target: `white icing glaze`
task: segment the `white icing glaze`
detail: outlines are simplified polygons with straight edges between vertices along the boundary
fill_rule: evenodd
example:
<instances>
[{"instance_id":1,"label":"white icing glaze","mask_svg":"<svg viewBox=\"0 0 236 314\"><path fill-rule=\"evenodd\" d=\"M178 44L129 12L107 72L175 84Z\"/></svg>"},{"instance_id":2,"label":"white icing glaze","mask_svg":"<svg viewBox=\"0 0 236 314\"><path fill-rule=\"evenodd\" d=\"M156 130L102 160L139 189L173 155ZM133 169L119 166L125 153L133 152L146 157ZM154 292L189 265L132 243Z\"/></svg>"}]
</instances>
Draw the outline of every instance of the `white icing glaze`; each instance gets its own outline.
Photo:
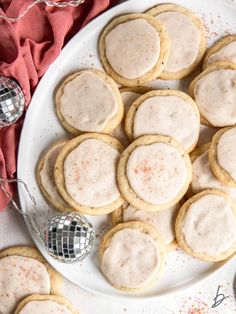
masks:
<instances>
[{"instance_id":1,"label":"white icing glaze","mask_svg":"<svg viewBox=\"0 0 236 314\"><path fill-rule=\"evenodd\" d=\"M20 314L45 314L71 314L72 312L64 305L59 304L54 301L49 300L47 300L42 301L31 301L26 304L19 313Z\"/></svg>"},{"instance_id":2,"label":"white icing glaze","mask_svg":"<svg viewBox=\"0 0 236 314\"><path fill-rule=\"evenodd\" d=\"M169 57L166 65L165 70L169 72L177 72L182 70L192 65L196 59L198 54L201 37L201 32L188 16L182 13L178 12L163 12L156 16L157 19L162 23L163 23L167 30L167 32L171 42L171 48Z\"/></svg>"},{"instance_id":3,"label":"white icing glaze","mask_svg":"<svg viewBox=\"0 0 236 314\"><path fill-rule=\"evenodd\" d=\"M191 204L183 220L183 232L185 240L189 247L197 253L202 253L213 256L217 255L226 251L236 242L236 219L228 202L221 196L212 194L210 195L205 195L195 202Z\"/></svg>"},{"instance_id":4,"label":"white icing glaze","mask_svg":"<svg viewBox=\"0 0 236 314\"><path fill-rule=\"evenodd\" d=\"M107 249L106 249L102 258L101 269L108 279L114 284L121 286L132 288L138 288L145 285L152 280L160 266L160 254L156 243L151 236L144 233L138 230L127 228L121 230L114 234Z\"/></svg>"},{"instance_id":5,"label":"white icing glaze","mask_svg":"<svg viewBox=\"0 0 236 314\"><path fill-rule=\"evenodd\" d=\"M194 89L194 93L195 99L200 111L205 118L213 125L217 127L221 127L229 125L232 125L236 123L236 70L222 69L208 73L197 82Z\"/></svg>"},{"instance_id":6,"label":"white icing glaze","mask_svg":"<svg viewBox=\"0 0 236 314\"><path fill-rule=\"evenodd\" d=\"M127 163L126 170L127 177L131 187L140 198L149 203L157 205L167 203L176 198L185 184L187 177L187 169L185 163L177 149L169 145L162 143L155 143L153 144L140 146L133 150Z\"/></svg>"},{"instance_id":7,"label":"white icing glaze","mask_svg":"<svg viewBox=\"0 0 236 314\"><path fill-rule=\"evenodd\" d=\"M131 205L130 205L126 208L123 209L123 218L124 222L128 221L137 220L143 221L148 223L152 225L159 231L162 236L164 240L165 244L169 244L174 240L175 236L174 229L174 225L177 212L179 208L178 204L176 205L164 210L156 212L150 212L142 210L137 209Z\"/></svg>"},{"instance_id":8,"label":"white icing glaze","mask_svg":"<svg viewBox=\"0 0 236 314\"><path fill-rule=\"evenodd\" d=\"M199 117L191 104L179 97L175 96L155 96L147 99L139 106L134 118L133 133L135 138L145 135L152 134L159 134L171 136L183 145L185 149L188 149L196 143L199 135L200 124Z\"/></svg>"},{"instance_id":9,"label":"white icing glaze","mask_svg":"<svg viewBox=\"0 0 236 314\"><path fill-rule=\"evenodd\" d=\"M214 63L212 62L221 61L227 61L231 62L236 63L236 41L234 41L232 42L218 50L218 51L210 56L207 63L208 65Z\"/></svg>"},{"instance_id":10,"label":"white icing glaze","mask_svg":"<svg viewBox=\"0 0 236 314\"><path fill-rule=\"evenodd\" d=\"M4 258L0 259L0 313L8 314L12 314L15 307L18 303L20 301L27 296L33 294L50 294L50 279L46 267L40 262L34 259L18 256L9 256Z\"/></svg>"},{"instance_id":11,"label":"white icing glaze","mask_svg":"<svg viewBox=\"0 0 236 314\"><path fill-rule=\"evenodd\" d=\"M112 68L120 75L128 79L133 79L143 75L154 67L158 60L160 52L160 41L159 34L153 26L144 19L139 18L118 25L106 36L105 40L106 52L106 56Z\"/></svg>"},{"instance_id":12,"label":"white icing glaze","mask_svg":"<svg viewBox=\"0 0 236 314\"><path fill-rule=\"evenodd\" d=\"M123 119L121 123L113 130L112 129L111 135L117 138L121 142L124 147L127 147L130 143L130 142L125 132L124 119ZM126 115L131 105L140 95L140 94L130 91L125 91L121 93L122 101L124 105L124 107L125 115Z\"/></svg>"},{"instance_id":13,"label":"white icing glaze","mask_svg":"<svg viewBox=\"0 0 236 314\"><path fill-rule=\"evenodd\" d=\"M66 143L58 143L58 145L55 145L45 156L44 163L42 168L40 172L40 177L43 187L52 199L56 199L60 204L64 206L68 206L68 205L63 199L58 192L57 188L55 184L54 175L54 168L56 160L61 150L65 144Z\"/></svg>"},{"instance_id":14,"label":"white icing glaze","mask_svg":"<svg viewBox=\"0 0 236 314\"><path fill-rule=\"evenodd\" d=\"M230 197L236 201L236 188L228 186L216 178L213 173L210 167L208 159L208 151L206 151L206 152L196 158L193 163L193 178L191 184L191 188L194 194L198 194L197 193L209 188L217 189L221 190L230 196Z\"/></svg>"},{"instance_id":15,"label":"white icing glaze","mask_svg":"<svg viewBox=\"0 0 236 314\"><path fill-rule=\"evenodd\" d=\"M236 181L236 164L235 160L236 154L236 129L234 128L233 128L223 133L220 138L217 147L217 157L218 163L222 168L226 170L231 177Z\"/></svg>"},{"instance_id":16,"label":"white icing glaze","mask_svg":"<svg viewBox=\"0 0 236 314\"><path fill-rule=\"evenodd\" d=\"M60 112L68 123L76 129L87 132L98 132L102 131L111 118L118 112L118 101L109 83L93 72L89 71L85 71L66 84L63 89L63 93L60 98Z\"/></svg>"},{"instance_id":17,"label":"white icing glaze","mask_svg":"<svg viewBox=\"0 0 236 314\"><path fill-rule=\"evenodd\" d=\"M69 195L78 203L86 206L97 207L103 206L111 203L117 199L120 195L117 185L116 178L116 168L120 157L120 153L116 149L100 140L94 139L88 139L84 141L76 148L69 153L65 160L64 165L65 186Z\"/></svg>"}]
</instances>

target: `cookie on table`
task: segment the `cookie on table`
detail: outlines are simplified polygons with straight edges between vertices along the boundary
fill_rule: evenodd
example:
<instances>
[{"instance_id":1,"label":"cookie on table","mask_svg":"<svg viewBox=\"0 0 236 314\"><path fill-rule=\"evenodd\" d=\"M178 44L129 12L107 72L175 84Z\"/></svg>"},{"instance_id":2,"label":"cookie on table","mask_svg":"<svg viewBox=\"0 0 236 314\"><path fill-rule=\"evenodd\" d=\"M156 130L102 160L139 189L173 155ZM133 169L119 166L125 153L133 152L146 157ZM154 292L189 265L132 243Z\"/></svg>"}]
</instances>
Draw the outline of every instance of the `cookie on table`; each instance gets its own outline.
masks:
<instances>
[{"instance_id":1,"label":"cookie on table","mask_svg":"<svg viewBox=\"0 0 236 314\"><path fill-rule=\"evenodd\" d=\"M236 131L236 127L228 127L220 130L213 137L209 151L209 160L211 168L216 177L221 181L230 186L236 187Z\"/></svg>"},{"instance_id":2,"label":"cookie on table","mask_svg":"<svg viewBox=\"0 0 236 314\"><path fill-rule=\"evenodd\" d=\"M123 204L124 200L119 191L116 179L117 165L122 152L123 148L118 140L108 135L97 133L86 133L68 141L60 153L56 161L54 174L57 187L63 198L76 210L84 214L93 215L100 215L112 212Z\"/></svg>"},{"instance_id":3,"label":"cookie on table","mask_svg":"<svg viewBox=\"0 0 236 314\"><path fill-rule=\"evenodd\" d=\"M106 72L118 83L124 86L135 87L158 77L162 71L166 63L169 53L170 43L164 26L151 16L146 14L128 14L113 18L103 30L99 39L99 51L102 64Z\"/></svg>"},{"instance_id":4,"label":"cookie on table","mask_svg":"<svg viewBox=\"0 0 236 314\"><path fill-rule=\"evenodd\" d=\"M233 125L236 123L236 64L231 63L229 62L219 61L208 67L192 81L189 87L189 94L195 101L199 109L201 116L201 123L212 127L223 127Z\"/></svg>"},{"instance_id":5,"label":"cookie on table","mask_svg":"<svg viewBox=\"0 0 236 314\"><path fill-rule=\"evenodd\" d=\"M112 225L116 225L120 223L131 221L142 221L147 223L151 225L158 230L162 237L166 246L168 251L170 251L176 248L177 244L175 240L175 232L174 228L175 220L177 213L180 207L179 203L171 207L161 211L155 212L140 210L125 202L120 208L111 213Z\"/></svg>"},{"instance_id":6,"label":"cookie on table","mask_svg":"<svg viewBox=\"0 0 236 314\"><path fill-rule=\"evenodd\" d=\"M181 6L173 4L161 4L145 12L153 16L166 27L167 33L170 39L171 45L170 54L168 60L160 77L161 79L170 80L176 80L184 78L193 72L198 66L205 52L207 43L204 24L201 19L190 10Z\"/></svg>"},{"instance_id":7,"label":"cookie on table","mask_svg":"<svg viewBox=\"0 0 236 314\"><path fill-rule=\"evenodd\" d=\"M139 97L131 106L127 114L125 121L125 129L127 134L131 141L143 135L157 134L170 136L177 140L186 150L188 152L192 151L195 147L199 138L200 124L200 115L197 106L192 98L183 92L176 90L153 90Z\"/></svg>"},{"instance_id":8,"label":"cookie on table","mask_svg":"<svg viewBox=\"0 0 236 314\"><path fill-rule=\"evenodd\" d=\"M56 160L60 152L64 146L68 141L59 141L51 146L39 161L36 170L36 178L40 189L46 200L51 204L57 209L61 211L72 211L73 209L61 196L58 191L55 183L54 174L54 168Z\"/></svg>"},{"instance_id":9,"label":"cookie on table","mask_svg":"<svg viewBox=\"0 0 236 314\"><path fill-rule=\"evenodd\" d=\"M128 111L132 103L141 95L151 90L150 89L150 88L143 86L138 86L133 88L129 87L121 87L120 90L122 101L124 105L124 116L121 122L115 129L111 131L110 135L116 138L121 142L124 147L127 147L130 143L129 139L126 134L125 131L125 118Z\"/></svg>"},{"instance_id":10,"label":"cookie on table","mask_svg":"<svg viewBox=\"0 0 236 314\"><path fill-rule=\"evenodd\" d=\"M165 264L166 256L166 249L162 238L154 227L148 224L140 221L133 221L131 222L122 223L117 225L107 232L100 243L99 254L100 267L103 274L112 286L118 289L130 292L135 292L143 289L147 286L155 283L162 273Z\"/></svg>"},{"instance_id":11,"label":"cookie on table","mask_svg":"<svg viewBox=\"0 0 236 314\"><path fill-rule=\"evenodd\" d=\"M220 61L227 61L236 64L236 35L229 35L217 41L212 47L208 49L205 56L203 60L203 63L202 67L204 71L207 67L215 62Z\"/></svg>"},{"instance_id":12,"label":"cookie on table","mask_svg":"<svg viewBox=\"0 0 236 314\"><path fill-rule=\"evenodd\" d=\"M192 178L192 168L189 156L181 145L171 137L160 135L146 135L137 139L125 149L121 156L118 166L117 177L120 190L125 200L137 209L151 211L156 211L168 208L178 203L187 190Z\"/></svg>"},{"instance_id":13,"label":"cookie on table","mask_svg":"<svg viewBox=\"0 0 236 314\"><path fill-rule=\"evenodd\" d=\"M0 312L6 314L12 314L18 303L27 296L35 293L42 294L61 294L61 276L48 264L40 253L34 248L20 246L22 247L13 247L0 252Z\"/></svg>"},{"instance_id":14,"label":"cookie on table","mask_svg":"<svg viewBox=\"0 0 236 314\"><path fill-rule=\"evenodd\" d=\"M86 69L73 74L64 79L59 86L55 94L56 110L57 114L60 121L66 130L75 135L76 135L86 132L99 132L108 133L116 127L121 121L123 117L124 109L119 90L115 82L105 72L94 69Z\"/></svg>"},{"instance_id":15,"label":"cookie on table","mask_svg":"<svg viewBox=\"0 0 236 314\"><path fill-rule=\"evenodd\" d=\"M46 313L56 314L60 313L61 314L79 314L78 312L73 309L73 307L67 299L61 296L57 295L45 295L35 294L30 296L29 296L21 301L17 307L17 308L14 313L15 314L33 314L31 313L38 314L48 314Z\"/></svg>"},{"instance_id":16,"label":"cookie on table","mask_svg":"<svg viewBox=\"0 0 236 314\"><path fill-rule=\"evenodd\" d=\"M192 256L202 260L215 262L225 260L236 251L236 207L233 201L222 191L214 189L209 189L203 191L189 199L180 209L176 219L175 229L177 241L180 247Z\"/></svg>"},{"instance_id":17,"label":"cookie on table","mask_svg":"<svg viewBox=\"0 0 236 314\"><path fill-rule=\"evenodd\" d=\"M209 154L210 142L200 147L192 152L191 157L193 172L193 178L189 187L188 196L191 196L200 192L206 189L218 189L224 192L236 202L236 187L231 187L226 184L218 179L214 174L211 169L208 156Z\"/></svg>"}]
</instances>

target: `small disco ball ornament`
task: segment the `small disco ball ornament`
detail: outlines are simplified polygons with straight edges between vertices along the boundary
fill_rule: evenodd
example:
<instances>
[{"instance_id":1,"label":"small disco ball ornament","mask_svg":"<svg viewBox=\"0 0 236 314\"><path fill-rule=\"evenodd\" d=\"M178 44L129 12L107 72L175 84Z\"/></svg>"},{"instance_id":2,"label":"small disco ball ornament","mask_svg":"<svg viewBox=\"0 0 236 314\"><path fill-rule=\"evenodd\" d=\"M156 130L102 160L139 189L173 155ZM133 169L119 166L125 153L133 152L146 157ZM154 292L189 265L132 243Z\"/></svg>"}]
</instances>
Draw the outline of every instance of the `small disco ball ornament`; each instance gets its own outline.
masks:
<instances>
[{"instance_id":1,"label":"small disco ball ornament","mask_svg":"<svg viewBox=\"0 0 236 314\"><path fill-rule=\"evenodd\" d=\"M24 110L25 104L25 100L24 95L19 85L13 80L9 78L2 76L0 76L0 127L8 126L14 123L19 119L22 114Z\"/></svg>"},{"instance_id":2,"label":"small disco ball ornament","mask_svg":"<svg viewBox=\"0 0 236 314\"><path fill-rule=\"evenodd\" d=\"M71 213L67 213L56 216L49 221L44 235L44 239L45 245L49 254L54 258L61 262L68 263L72 263L80 261L86 257L93 250L95 239L95 233L94 229L92 225L87 218L78 213L72 212Z\"/></svg>"}]
</instances>

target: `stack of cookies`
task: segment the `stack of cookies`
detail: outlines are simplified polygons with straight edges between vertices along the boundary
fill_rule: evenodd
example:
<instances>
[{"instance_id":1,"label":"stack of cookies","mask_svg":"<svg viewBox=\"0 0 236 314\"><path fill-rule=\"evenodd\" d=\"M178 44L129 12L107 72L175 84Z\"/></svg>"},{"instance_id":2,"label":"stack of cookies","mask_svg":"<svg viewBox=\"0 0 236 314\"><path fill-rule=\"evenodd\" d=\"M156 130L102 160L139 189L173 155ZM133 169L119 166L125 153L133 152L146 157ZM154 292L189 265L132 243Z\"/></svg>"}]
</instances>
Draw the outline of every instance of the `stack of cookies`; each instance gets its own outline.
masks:
<instances>
[{"instance_id":1,"label":"stack of cookies","mask_svg":"<svg viewBox=\"0 0 236 314\"><path fill-rule=\"evenodd\" d=\"M100 243L99 258L101 271L112 286L127 291L137 291L155 282L164 269L167 252L179 246L193 257L208 261L222 261L236 252L236 160L235 149L236 130L233 126L236 122L236 36L229 36L217 43L205 54L207 44L203 22L191 10L172 4L164 4L155 7L142 14L128 14L114 18L103 30L98 40L98 50L104 71L96 69L83 69L66 77L60 84L55 93L55 106L58 117L65 129L75 136L71 140L55 143L40 160L37 167L37 181L44 196L55 208L62 211L75 210L87 215L98 215L111 214L113 227L106 234ZM147 83L157 78L165 80L179 80L191 75L195 76L189 87L188 94L178 90L152 90ZM211 143L195 149L199 141L200 122L211 128L224 128L217 132ZM197 75L202 64L202 72Z\"/></svg>"},{"instance_id":2,"label":"stack of cookies","mask_svg":"<svg viewBox=\"0 0 236 314\"><path fill-rule=\"evenodd\" d=\"M0 252L0 272L1 276L0 285L0 313L5 314L33 314L50 313L55 314L59 313L64 314L79 314L73 308L69 301L60 295L61 291L61 276L48 264L40 253L34 248L20 246L22 247L13 247Z\"/></svg>"}]
</instances>

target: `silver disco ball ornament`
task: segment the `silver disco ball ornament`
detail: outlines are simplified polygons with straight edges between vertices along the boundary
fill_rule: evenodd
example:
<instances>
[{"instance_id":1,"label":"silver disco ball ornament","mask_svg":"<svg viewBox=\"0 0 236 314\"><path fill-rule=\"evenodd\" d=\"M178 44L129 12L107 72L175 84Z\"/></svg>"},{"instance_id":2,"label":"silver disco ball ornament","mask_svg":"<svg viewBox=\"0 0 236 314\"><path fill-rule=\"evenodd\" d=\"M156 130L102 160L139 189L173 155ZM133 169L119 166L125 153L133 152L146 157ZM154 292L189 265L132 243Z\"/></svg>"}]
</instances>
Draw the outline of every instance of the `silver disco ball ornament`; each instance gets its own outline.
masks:
<instances>
[{"instance_id":1,"label":"silver disco ball ornament","mask_svg":"<svg viewBox=\"0 0 236 314\"><path fill-rule=\"evenodd\" d=\"M83 216L76 212L67 213L58 215L49 220L44 236L44 242L48 252L51 256L61 262L68 263L72 263L80 261L86 257L93 250L95 239L95 232L93 227L86 217Z\"/></svg>"},{"instance_id":2,"label":"silver disco ball ornament","mask_svg":"<svg viewBox=\"0 0 236 314\"><path fill-rule=\"evenodd\" d=\"M2 127L10 125L14 123L19 119L22 114L24 110L25 104L25 100L24 95L19 85L13 80L9 78L2 76L0 76L0 127Z\"/></svg>"}]
</instances>

